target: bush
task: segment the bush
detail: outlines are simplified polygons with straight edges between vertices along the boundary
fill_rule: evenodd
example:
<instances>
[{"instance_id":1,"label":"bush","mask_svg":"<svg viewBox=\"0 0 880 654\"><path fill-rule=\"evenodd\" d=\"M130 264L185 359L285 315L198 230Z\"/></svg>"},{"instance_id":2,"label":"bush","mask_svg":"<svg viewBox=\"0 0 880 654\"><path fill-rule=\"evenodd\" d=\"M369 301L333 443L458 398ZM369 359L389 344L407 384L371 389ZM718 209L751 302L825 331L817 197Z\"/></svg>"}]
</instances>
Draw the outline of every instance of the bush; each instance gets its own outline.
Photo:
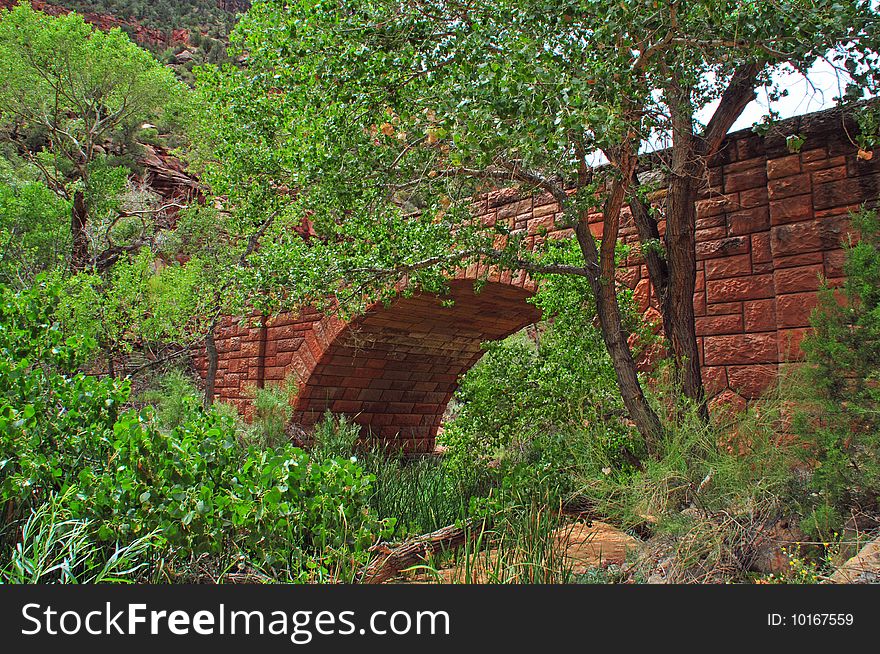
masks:
<instances>
[{"instance_id":1,"label":"bush","mask_svg":"<svg viewBox=\"0 0 880 654\"><path fill-rule=\"evenodd\" d=\"M295 388L292 379L279 386L267 386L263 388L253 388L253 411L250 426L246 429L248 441L259 447L273 447L284 443L288 440L286 429L292 415L291 399Z\"/></svg>"},{"instance_id":2,"label":"bush","mask_svg":"<svg viewBox=\"0 0 880 654\"><path fill-rule=\"evenodd\" d=\"M811 479L815 494L814 501L807 503L808 512L804 524L812 534L823 537L842 526L842 516L854 511L877 512L880 493L880 220L875 212L866 211L853 216L853 223L860 235L858 243L846 245L845 273L847 278L842 290L824 284L811 319L814 332L804 339L802 346L807 358L807 372L811 390L810 397L804 397L796 414L795 429L806 442L805 458L813 468Z\"/></svg>"},{"instance_id":3,"label":"bush","mask_svg":"<svg viewBox=\"0 0 880 654\"><path fill-rule=\"evenodd\" d=\"M167 429L172 429L182 424L193 412L201 402L200 393L192 379L180 370L171 370L158 378L155 389L144 392L142 396L143 401L154 406L161 426Z\"/></svg>"},{"instance_id":4,"label":"bush","mask_svg":"<svg viewBox=\"0 0 880 654\"><path fill-rule=\"evenodd\" d=\"M37 510L55 494L64 499L61 508L71 530L88 522L88 538L109 548L111 543L134 543L152 533L165 554L180 559L193 555L240 551L253 561L295 581L352 575L368 556L366 548L393 528L393 521L379 521L368 508L373 479L354 459L327 457L318 460L288 443L268 450L240 444L233 420L215 411L205 411L196 403L182 402L160 422L152 409L121 411L129 396L128 383L86 376L75 369L90 352L89 344L64 335L52 312L58 303L59 286L48 282L18 294L2 288L0 332L0 499L22 516Z\"/></svg>"}]
</instances>

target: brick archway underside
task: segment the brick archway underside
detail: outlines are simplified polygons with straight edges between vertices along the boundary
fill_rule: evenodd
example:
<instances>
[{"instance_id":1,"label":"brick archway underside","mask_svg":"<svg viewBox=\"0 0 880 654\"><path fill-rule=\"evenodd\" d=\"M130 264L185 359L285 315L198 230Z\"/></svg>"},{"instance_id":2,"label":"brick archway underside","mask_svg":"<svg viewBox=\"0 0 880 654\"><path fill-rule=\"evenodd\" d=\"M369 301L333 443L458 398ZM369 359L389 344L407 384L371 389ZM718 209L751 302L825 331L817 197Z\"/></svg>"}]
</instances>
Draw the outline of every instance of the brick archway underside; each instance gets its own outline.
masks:
<instances>
[{"instance_id":1,"label":"brick archway underside","mask_svg":"<svg viewBox=\"0 0 880 654\"><path fill-rule=\"evenodd\" d=\"M499 283L488 283L476 294L471 280L453 280L444 299L429 294L399 299L387 306L378 305L342 329L320 358L297 397L292 421L307 430L328 410L336 414L345 414L364 427L364 434L392 443L409 452L430 452L447 405L455 391L459 378L482 356L481 342L503 338L540 319L540 311L526 300L532 293L520 287Z\"/></svg>"}]
</instances>

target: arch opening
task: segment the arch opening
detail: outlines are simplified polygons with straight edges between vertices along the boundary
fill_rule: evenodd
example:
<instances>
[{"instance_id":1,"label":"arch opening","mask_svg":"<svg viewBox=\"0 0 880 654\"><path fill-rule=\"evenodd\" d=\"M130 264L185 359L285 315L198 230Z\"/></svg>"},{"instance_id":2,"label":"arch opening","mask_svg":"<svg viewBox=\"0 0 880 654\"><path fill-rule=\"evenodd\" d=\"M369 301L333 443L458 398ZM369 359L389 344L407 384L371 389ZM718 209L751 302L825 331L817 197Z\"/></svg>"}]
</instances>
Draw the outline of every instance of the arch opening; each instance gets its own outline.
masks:
<instances>
[{"instance_id":1,"label":"arch opening","mask_svg":"<svg viewBox=\"0 0 880 654\"><path fill-rule=\"evenodd\" d=\"M377 305L339 331L319 360L297 396L292 421L307 431L317 423L326 411L347 416L362 427L362 433L392 445L407 453L426 453L432 451L436 434L460 378L483 355L482 342L501 339L540 319L540 310L526 301L533 293L518 286L494 282L486 283L478 293L474 292L473 281L460 279L450 282L448 294L442 297L426 294L397 299L388 306Z\"/></svg>"}]
</instances>

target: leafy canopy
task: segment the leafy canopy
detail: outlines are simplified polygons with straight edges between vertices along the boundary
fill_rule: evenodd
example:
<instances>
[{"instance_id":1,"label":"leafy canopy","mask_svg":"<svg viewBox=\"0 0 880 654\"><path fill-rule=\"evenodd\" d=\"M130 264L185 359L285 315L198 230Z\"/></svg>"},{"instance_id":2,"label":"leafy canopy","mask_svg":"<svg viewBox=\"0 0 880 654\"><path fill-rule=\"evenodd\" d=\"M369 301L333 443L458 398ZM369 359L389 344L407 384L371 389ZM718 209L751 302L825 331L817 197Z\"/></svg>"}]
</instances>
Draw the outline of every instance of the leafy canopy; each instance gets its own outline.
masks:
<instances>
[{"instance_id":1,"label":"leafy canopy","mask_svg":"<svg viewBox=\"0 0 880 654\"><path fill-rule=\"evenodd\" d=\"M89 164L101 155L109 141L121 143L146 120L154 118L180 91L172 73L118 30L97 31L75 13L54 17L33 10L25 3L0 14L0 126L12 140L19 140L23 134L36 132L43 137L43 148L35 148L38 156L34 158L58 193L64 186L64 177L87 178Z\"/></svg>"},{"instance_id":2,"label":"leafy canopy","mask_svg":"<svg viewBox=\"0 0 880 654\"><path fill-rule=\"evenodd\" d=\"M687 100L690 116L719 99L734 78L755 86L770 84L770 74L784 66L805 70L819 57L829 57L862 85L874 83L870 73L877 64L875 15L868 2L679 1L565 2L518 0L464 2L441 0L347 2L304 0L295 3L271 1L256 4L237 26L232 45L248 57L246 67L202 68L198 79L202 111L195 127L203 141L200 155L206 178L236 211L245 234L265 228L263 243L242 275L244 295L253 302L272 301L316 300L329 292L356 304L368 296L390 294L401 280L432 290L442 286L442 277L464 260L482 259L513 267L533 259L524 236L501 224L486 230L473 222L469 208L474 194L499 186L553 192L559 200L566 185L581 187L562 220L570 227L584 208L600 204L602 184L620 174L617 164L643 144L670 134L670 102ZM318 236L305 242L297 232L307 216ZM604 154L613 165L591 171L588 165Z\"/></svg>"}]
</instances>

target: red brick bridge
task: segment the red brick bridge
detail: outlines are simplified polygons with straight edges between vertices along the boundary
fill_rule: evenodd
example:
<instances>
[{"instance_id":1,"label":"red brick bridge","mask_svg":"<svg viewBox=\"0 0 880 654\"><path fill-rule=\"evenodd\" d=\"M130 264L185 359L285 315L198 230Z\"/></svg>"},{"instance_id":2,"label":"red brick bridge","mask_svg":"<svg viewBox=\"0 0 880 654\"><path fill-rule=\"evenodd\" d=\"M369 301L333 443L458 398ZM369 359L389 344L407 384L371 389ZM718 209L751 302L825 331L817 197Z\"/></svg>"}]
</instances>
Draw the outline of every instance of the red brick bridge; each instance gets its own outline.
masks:
<instances>
[{"instance_id":1,"label":"red brick bridge","mask_svg":"<svg viewBox=\"0 0 880 654\"><path fill-rule=\"evenodd\" d=\"M843 251L840 244L847 233L849 212L877 199L880 188L880 157L862 158L846 134L856 134L854 125L834 110L788 120L764 138L747 130L731 134L709 169L707 184L698 203L697 248L696 326L707 393L716 401L741 403L758 395L774 378L780 363L797 357L822 276L837 284L842 280ZM219 359L216 387L218 398L246 408L252 389L295 375L299 385L293 420L308 430L326 410L348 415L382 439L399 439L401 447L410 452L429 452L458 379L481 357L481 342L504 337L540 319L539 312L527 301L535 286L525 273L492 274L480 294L474 294L472 281L488 271L471 266L450 284L453 307L430 295L401 298L387 306L379 304L349 323L316 312L276 316L250 328L226 320L215 333ZM487 222L500 221L526 233L530 245L544 238L566 238L571 232L554 227L559 208L549 196L522 197L509 192L497 192L478 199L477 208ZM620 281L633 289L641 312L656 312L645 265L636 252L620 269ZM785 136L799 134L806 139L800 153L788 152ZM629 244L639 241L634 226L624 219L620 237ZM594 222L597 235L602 231L598 213ZM204 357L195 362L204 371Z\"/></svg>"}]
</instances>

